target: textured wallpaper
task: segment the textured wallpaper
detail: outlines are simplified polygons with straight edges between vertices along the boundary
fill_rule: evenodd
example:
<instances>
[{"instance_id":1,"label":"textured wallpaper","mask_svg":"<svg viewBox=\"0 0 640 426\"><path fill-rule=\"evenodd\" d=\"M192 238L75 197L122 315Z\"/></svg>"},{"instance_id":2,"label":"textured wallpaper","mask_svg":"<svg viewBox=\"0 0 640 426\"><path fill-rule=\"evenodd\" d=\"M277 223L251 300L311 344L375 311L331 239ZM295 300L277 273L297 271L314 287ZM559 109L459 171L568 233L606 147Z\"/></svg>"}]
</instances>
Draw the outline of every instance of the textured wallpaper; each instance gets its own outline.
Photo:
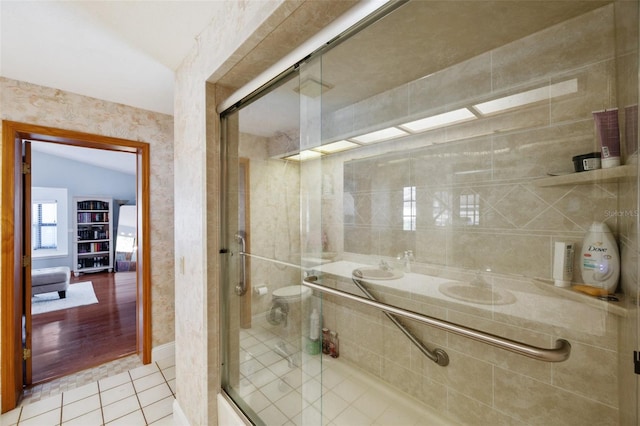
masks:
<instances>
[{"instance_id":1,"label":"textured wallpaper","mask_svg":"<svg viewBox=\"0 0 640 426\"><path fill-rule=\"evenodd\" d=\"M0 119L145 142L150 144L151 162L150 188L151 212L151 266L152 288L152 346L174 341L174 231L173 158L173 116L147 111L50 88L0 77Z\"/></svg>"}]
</instances>

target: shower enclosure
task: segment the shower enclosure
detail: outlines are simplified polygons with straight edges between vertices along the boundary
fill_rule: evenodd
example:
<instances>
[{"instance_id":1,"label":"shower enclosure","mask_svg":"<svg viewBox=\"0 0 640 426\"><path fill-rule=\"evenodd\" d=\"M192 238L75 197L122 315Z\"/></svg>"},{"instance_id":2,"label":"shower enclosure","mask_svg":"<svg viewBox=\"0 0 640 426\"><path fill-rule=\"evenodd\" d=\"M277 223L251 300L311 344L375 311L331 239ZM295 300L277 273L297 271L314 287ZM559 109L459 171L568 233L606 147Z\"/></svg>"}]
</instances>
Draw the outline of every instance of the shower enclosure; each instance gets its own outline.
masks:
<instances>
[{"instance_id":1,"label":"shower enclosure","mask_svg":"<svg viewBox=\"0 0 640 426\"><path fill-rule=\"evenodd\" d=\"M638 423L639 320L638 315L638 1L410 1L393 3L290 69L273 82L222 114L222 175L223 389L254 424L486 424L629 425ZM553 284L554 243L574 242L573 284L581 284L582 240L592 222L605 222L617 238L622 267L615 297L597 297ZM575 174L572 157L599 150L592 112L613 109L618 111L622 166Z\"/></svg>"}]
</instances>

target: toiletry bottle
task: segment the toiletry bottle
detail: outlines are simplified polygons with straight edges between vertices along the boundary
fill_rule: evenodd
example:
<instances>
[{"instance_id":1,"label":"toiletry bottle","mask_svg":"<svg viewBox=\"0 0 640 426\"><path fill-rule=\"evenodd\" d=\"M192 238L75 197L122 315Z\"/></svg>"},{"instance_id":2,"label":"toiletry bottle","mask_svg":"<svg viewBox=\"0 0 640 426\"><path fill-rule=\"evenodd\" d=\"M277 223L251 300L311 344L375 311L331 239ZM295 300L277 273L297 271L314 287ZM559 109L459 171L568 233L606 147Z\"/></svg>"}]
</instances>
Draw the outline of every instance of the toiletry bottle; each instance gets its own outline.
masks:
<instances>
[{"instance_id":1,"label":"toiletry bottle","mask_svg":"<svg viewBox=\"0 0 640 426\"><path fill-rule=\"evenodd\" d=\"M585 236L582 249L580 264L583 280L585 284L606 290L610 293L614 292L617 286L620 273L620 261L618 247L612 233L606 224L599 222L594 222L590 227L588 232Z\"/></svg>"},{"instance_id":2,"label":"toiletry bottle","mask_svg":"<svg viewBox=\"0 0 640 426\"><path fill-rule=\"evenodd\" d=\"M553 277L555 286L560 287L570 287L573 276L574 244L565 242L564 242L555 242L554 249Z\"/></svg>"},{"instance_id":3,"label":"toiletry bottle","mask_svg":"<svg viewBox=\"0 0 640 426\"><path fill-rule=\"evenodd\" d=\"M339 356L339 341L337 332L331 330L330 335L329 351L331 357L336 358Z\"/></svg>"},{"instance_id":4,"label":"toiletry bottle","mask_svg":"<svg viewBox=\"0 0 640 426\"><path fill-rule=\"evenodd\" d=\"M307 353L314 355L318 354L320 352L321 342L319 338L320 336L320 324L319 315L316 308L314 308L310 316L310 320L309 339L307 343Z\"/></svg>"},{"instance_id":5,"label":"toiletry bottle","mask_svg":"<svg viewBox=\"0 0 640 426\"><path fill-rule=\"evenodd\" d=\"M620 166L620 139L618 119L618 108L603 111L593 112L597 136L601 153L601 166L603 169L613 167Z\"/></svg>"},{"instance_id":6,"label":"toiletry bottle","mask_svg":"<svg viewBox=\"0 0 640 426\"><path fill-rule=\"evenodd\" d=\"M329 348L330 342L330 330L327 328L323 328L322 331L322 353L327 354L331 353L330 352Z\"/></svg>"}]
</instances>

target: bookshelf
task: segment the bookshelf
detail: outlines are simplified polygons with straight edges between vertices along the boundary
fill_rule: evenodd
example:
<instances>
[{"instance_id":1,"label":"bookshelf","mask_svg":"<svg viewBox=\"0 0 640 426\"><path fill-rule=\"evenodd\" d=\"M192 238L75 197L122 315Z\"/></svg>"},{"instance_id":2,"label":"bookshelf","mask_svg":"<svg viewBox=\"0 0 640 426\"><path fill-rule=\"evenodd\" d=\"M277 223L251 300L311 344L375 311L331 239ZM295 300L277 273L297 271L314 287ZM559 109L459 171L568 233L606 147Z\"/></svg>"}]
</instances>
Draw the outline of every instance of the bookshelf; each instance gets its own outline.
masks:
<instances>
[{"instance_id":1,"label":"bookshelf","mask_svg":"<svg viewBox=\"0 0 640 426\"><path fill-rule=\"evenodd\" d=\"M113 271L113 203L111 198L91 197L74 197L73 205L75 210L74 219L75 230L74 243L74 273L76 277L85 272L95 272L104 270Z\"/></svg>"}]
</instances>

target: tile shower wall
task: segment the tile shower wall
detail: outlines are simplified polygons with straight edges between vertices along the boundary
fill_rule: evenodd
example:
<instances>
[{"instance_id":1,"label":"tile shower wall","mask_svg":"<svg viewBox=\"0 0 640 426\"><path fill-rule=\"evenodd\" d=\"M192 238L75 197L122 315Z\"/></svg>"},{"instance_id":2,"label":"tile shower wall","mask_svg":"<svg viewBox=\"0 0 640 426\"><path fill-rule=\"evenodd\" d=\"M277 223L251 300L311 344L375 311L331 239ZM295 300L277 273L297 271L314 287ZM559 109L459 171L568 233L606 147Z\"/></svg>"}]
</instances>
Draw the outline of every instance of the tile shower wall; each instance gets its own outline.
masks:
<instances>
[{"instance_id":1,"label":"tile shower wall","mask_svg":"<svg viewBox=\"0 0 640 426\"><path fill-rule=\"evenodd\" d=\"M323 210L334 213L327 223L334 240L341 237L335 230L342 226L338 211L344 210L344 241L336 243L346 252L392 257L411 249L419 262L484 270L535 277L551 278L552 242L565 240L579 243L592 221L604 221L617 233L617 218L609 214L617 209L618 184L573 185L549 188L536 187L531 181L552 172L573 171L572 156L596 150L592 111L616 106L615 45L612 4L610 5L478 56L453 67L323 117L323 134L330 138L354 134L355 129L371 129L374 124L433 114L532 89L569 81L578 86L576 92L526 107L392 142L388 146L372 147L323 161L323 172L335 172L343 166L343 183L336 182L335 189L344 188L344 193L325 198ZM415 229L403 230L403 189L413 187L415 191ZM394 105L380 101L392 97Z\"/></svg>"},{"instance_id":2,"label":"tile shower wall","mask_svg":"<svg viewBox=\"0 0 640 426\"><path fill-rule=\"evenodd\" d=\"M252 254L286 263L298 264L300 260L300 216L299 212L300 196L300 182L298 165L270 159L267 152L269 142L267 138L246 134L240 134L240 156L248 159L251 178L249 192L251 209L250 214L250 237ZM298 284L300 274L299 270L285 265L252 258L250 275L253 287L266 286L269 292L264 296L252 295L252 316L263 315L271 306L271 294L280 287Z\"/></svg>"}]
</instances>

